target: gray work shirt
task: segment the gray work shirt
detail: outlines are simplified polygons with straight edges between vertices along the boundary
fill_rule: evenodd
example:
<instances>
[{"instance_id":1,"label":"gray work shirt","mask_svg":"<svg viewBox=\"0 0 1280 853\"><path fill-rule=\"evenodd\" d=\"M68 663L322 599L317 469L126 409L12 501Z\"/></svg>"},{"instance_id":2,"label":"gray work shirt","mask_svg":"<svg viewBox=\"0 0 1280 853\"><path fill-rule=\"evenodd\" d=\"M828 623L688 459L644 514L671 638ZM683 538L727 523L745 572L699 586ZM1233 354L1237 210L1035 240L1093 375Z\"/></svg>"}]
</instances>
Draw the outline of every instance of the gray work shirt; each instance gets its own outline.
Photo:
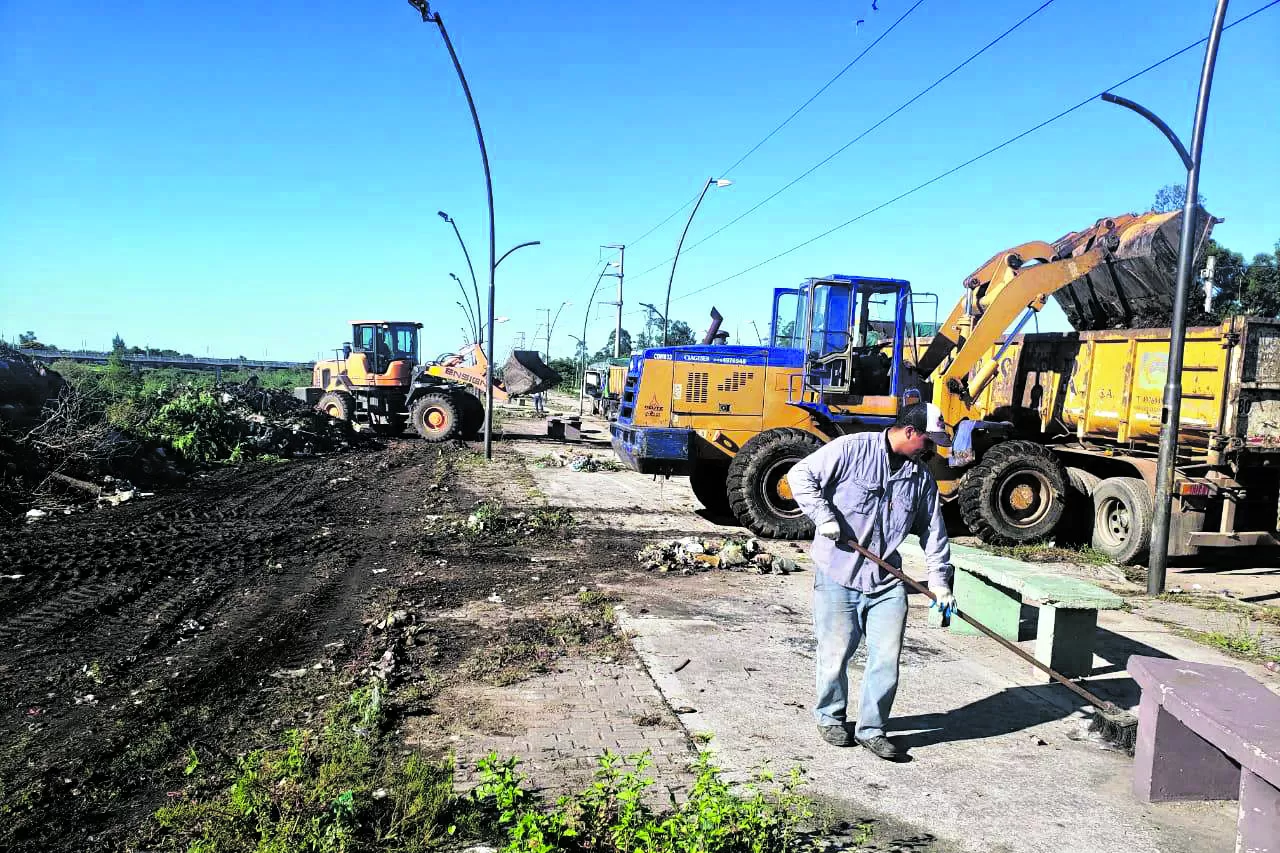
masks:
<instances>
[{"instance_id":1,"label":"gray work shirt","mask_svg":"<svg viewBox=\"0 0 1280 853\"><path fill-rule=\"evenodd\" d=\"M835 519L842 526L839 543L816 534L810 551L817 567L835 582L863 593L877 593L902 583L843 543L852 538L896 568L902 567L897 550L909 532L917 534L924 549L930 585L951 585L953 570L936 481L924 466L908 458L896 472L891 471L887 431L859 433L838 437L796 464L786 476L800 509L818 525Z\"/></svg>"}]
</instances>

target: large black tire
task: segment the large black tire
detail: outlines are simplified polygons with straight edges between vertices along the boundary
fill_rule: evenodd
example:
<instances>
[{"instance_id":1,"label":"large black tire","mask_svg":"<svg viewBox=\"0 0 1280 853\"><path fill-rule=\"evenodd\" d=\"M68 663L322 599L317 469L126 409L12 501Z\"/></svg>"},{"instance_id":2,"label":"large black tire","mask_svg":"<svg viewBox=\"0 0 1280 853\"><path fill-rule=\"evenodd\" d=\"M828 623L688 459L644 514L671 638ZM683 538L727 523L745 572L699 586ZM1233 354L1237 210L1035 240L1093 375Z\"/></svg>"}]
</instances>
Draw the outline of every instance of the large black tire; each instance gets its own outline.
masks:
<instances>
[{"instance_id":1,"label":"large black tire","mask_svg":"<svg viewBox=\"0 0 1280 853\"><path fill-rule=\"evenodd\" d=\"M444 394L427 394L415 400L411 407L410 416L416 431L426 442L437 443L447 441L459 435L461 428L461 419L452 395Z\"/></svg>"},{"instance_id":2,"label":"large black tire","mask_svg":"<svg viewBox=\"0 0 1280 853\"><path fill-rule=\"evenodd\" d=\"M689 477L691 488L699 502L710 512L717 515L727 515L732 513L727 488L728 465L723 463L700 461L693 468Z\"/></svg>"},{"instance_id":3,"label":"large black tire","mask_svg":"<svg viewBox=\"0 0 1280 853\"><path fill-rule=\"evenodd\" d=\"M1044 540L1053 534L1065 512L1068 492L1066 471L1060 461L1044 446L1030 441L1012 440L993 445L965 476L960 487L959 499L962 518L972 533L987 543L1001 545L1025 544Z\"/></svg>"},{"instance_id":4,"label":"large black tire","mask_svg":"<svg viewBox=\"0 0 1280 853\"><path fill-rule=\"evenodd\" d=\"M1153 501L1147 485L1141 478L1113 477L1102 481L1093 491L1093 530L1091 542L1094 547L1118 563L1129 564L1140 562L1148 553L1153 516Z\"/></svg>"},{"instance_id":5,"label":"large black tire","mask_svg":"<svg viewBox=\"0 0 1280 853\"><path fill-rule=\"evenodd\" d=\"M479 434L483 428L485 420L485 411L484 404L474 395L468 392L459 392L456 397L457 406L461 420L461 435L465 438L472 438Z\"/></svg>"},{"instance_id":6,"label":"large black tire","mask_svg":"<svg viewBox=\"0 0 1280 853\"><path fill-rule=\"evenodd\" d=\"M1082 545L1089 542L1092 534L1094 509L1092 494L1102 479L1096 475L1078 467L1068 467L1066 471L1068 480L1067 508L1062 521L1055 536L1060 544Z\"/></svg>"},{"instance_id":7,"label":"large black tire","mask_svg":"<svg viewBox=\"0 0 1280 853\"><path fill-rule=\"evenodd\" d=\"M821 447L821 440L808 432L793 428L779 428L760 433L746 442L730 464L727 477L727 494L734 516L745 526L759 536L780 539L802 539L813 535L814 525L803 513L792 497L786 475L795 463Z\"/></svg>"},{"instance_id":8,"label":"large black tire","mask_svg":"<svg viewBox=\"0 0 1280 853\"><path fill-rule=\"evenodd\" d=\"M352 420L356 409L354 397L349 393L341 391L335 391L324 394L317 403L316 409L336 419L350 422Z\"/></svg>"}]
</instances>

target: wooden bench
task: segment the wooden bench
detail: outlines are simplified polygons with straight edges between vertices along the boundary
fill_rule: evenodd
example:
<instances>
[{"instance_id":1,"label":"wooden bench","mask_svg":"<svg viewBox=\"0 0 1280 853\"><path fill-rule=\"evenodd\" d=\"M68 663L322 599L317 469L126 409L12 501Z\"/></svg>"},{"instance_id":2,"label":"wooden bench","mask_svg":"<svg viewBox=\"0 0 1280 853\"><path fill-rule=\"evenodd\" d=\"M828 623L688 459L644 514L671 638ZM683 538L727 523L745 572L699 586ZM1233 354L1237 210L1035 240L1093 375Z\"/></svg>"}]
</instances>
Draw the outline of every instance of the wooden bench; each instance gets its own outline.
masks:
<instances>
[{"instance_id":1,"label":"wooden bench","mask_svg":"<svg viewBox=\"0 0 1280 853\"><path fill-rule=\"evenodd\" d=\"M951 544L952 562L956 569L953 591L961 609L970 614L1008 640L1018 643L1024 603L1038 608L1035 657L1067 677L1088 677L1092 672L1099 610L1120 608L1123 602L1121 597L1080 579L1048 573L1044 567L994 555L976 548ZM959 634L979 634L976 630L962 620L952 618L949 630ZM904 555L919 549L905 544L900 550ZM1033 670L1037 677L1048 678L1041 671ZM940 624L934 615L931 624Z\"/></svg>"},{"instance_id":2,"label":"wooden bench","mask_svg":"<svg viewBox=\"0 0 1280 853\"><path fill-rule=\"evenodd\" d=\"M1248 853L1280 852L1280 698L1238 668L1133 655L1128 661L1127 670L1142 689L1133 784L1135 796L1145 802L1188 800L1239 800L1236 850Z\"/></svg>"}]
</instances>

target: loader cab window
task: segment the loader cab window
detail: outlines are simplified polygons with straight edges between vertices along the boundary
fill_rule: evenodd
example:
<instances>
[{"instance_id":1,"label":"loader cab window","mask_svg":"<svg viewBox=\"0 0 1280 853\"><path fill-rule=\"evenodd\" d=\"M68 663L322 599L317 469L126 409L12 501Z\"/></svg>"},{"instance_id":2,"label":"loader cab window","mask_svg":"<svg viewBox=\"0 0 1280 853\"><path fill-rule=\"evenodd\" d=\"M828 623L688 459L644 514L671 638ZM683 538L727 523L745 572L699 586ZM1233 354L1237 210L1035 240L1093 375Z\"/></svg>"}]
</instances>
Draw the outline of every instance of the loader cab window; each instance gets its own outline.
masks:
<instances>
[{"instance_id":1,"label":"loader cab window","mask_svg":"<svg viewBox=\"0 0 1280 853\"><path fill-rule=\"evenodd\" d=\"M849 345L850 307L851 287L845 284L818 283L813 286L812 295L813 304L808 345L809 356L818 358L846 350Z\"/></svg>"},{"instance_id":2,"label":"loader cab window","mask_svg":"<svg viewBox=\"0 0 1280 853\"><path fill-rule=\"evenodd\" d=\"M804 349L804 335L807 318L807 302L805 293L797 289L775 289L771 346L790 349Z\"/></svg>"}]
</instances>

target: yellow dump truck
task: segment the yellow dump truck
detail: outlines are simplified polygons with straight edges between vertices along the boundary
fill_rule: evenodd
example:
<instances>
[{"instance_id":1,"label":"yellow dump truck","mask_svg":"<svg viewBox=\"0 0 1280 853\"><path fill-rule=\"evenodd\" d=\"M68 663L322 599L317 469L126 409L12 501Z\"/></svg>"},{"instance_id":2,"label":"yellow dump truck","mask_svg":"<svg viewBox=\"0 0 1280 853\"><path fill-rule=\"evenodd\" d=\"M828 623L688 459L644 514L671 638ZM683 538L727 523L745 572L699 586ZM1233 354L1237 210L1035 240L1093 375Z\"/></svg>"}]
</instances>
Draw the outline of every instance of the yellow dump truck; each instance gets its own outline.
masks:
<instances>
[{"instance_id":1,"label":"yellow dump truck","mask_svg":"<svg viewBox=\"0 0 1280 853\"><path fill-rule=\"evenodd\" d=\"M619 459L643 473L688 476L695 495L709 510L727 512L759 536L805 538L813 531L790 493L785 474L795 462L835 436L892 425L901 406L922 399L938 404L958 446L932 464L943 500L956 502L968 529L988 542L1007 544L1041 541L1081 518L1092 521L1093 544L1118 561L1137 561L1148 546L1168 330L1131 331L1168 312L1183 216L1177 213L1111 216L1050 243L1033 241L1001 251L962 280L962 296L929 340L919 340L912 286L904 280L843 275L810 278L794 288L775 288L769 346L686 346L648 349L632 356L611 438ZM1251 544L1272 539L1280 496L1280 346L1275 322L1241 317L1220 328L1193 329L1188 339L1171 554L1185 554L1201 546ZM1081 331L1064 335L1018 335L1052 296ZM1215 219L1199 209L1193 223L1197 256L1204 250Z\"/></svg>"},{"instance_id":2,"label":"yellow dump truck","mask_svg":"<svg viewBox=\"0 0 1280 853\"><path fill-rule=\"evenodd\" d=\"M1013 421L1020 435L1034 435L1063 461L1073 488L1093 498L1092 538L1095 545L1121 562L1138 557L1149 537L1169 344L1168 328L1021 335L1001 340L974 366L973 375L988 373L993 377L971 404L988 417ZM1198 547L1271 543L1280 507L1280 320L1237 316L1218 326L1188 328L1182 378L1183 399L1178 444L1178 468L1170 535L1170 555L1193 553Z\"/></svg>"}]
</instances>

